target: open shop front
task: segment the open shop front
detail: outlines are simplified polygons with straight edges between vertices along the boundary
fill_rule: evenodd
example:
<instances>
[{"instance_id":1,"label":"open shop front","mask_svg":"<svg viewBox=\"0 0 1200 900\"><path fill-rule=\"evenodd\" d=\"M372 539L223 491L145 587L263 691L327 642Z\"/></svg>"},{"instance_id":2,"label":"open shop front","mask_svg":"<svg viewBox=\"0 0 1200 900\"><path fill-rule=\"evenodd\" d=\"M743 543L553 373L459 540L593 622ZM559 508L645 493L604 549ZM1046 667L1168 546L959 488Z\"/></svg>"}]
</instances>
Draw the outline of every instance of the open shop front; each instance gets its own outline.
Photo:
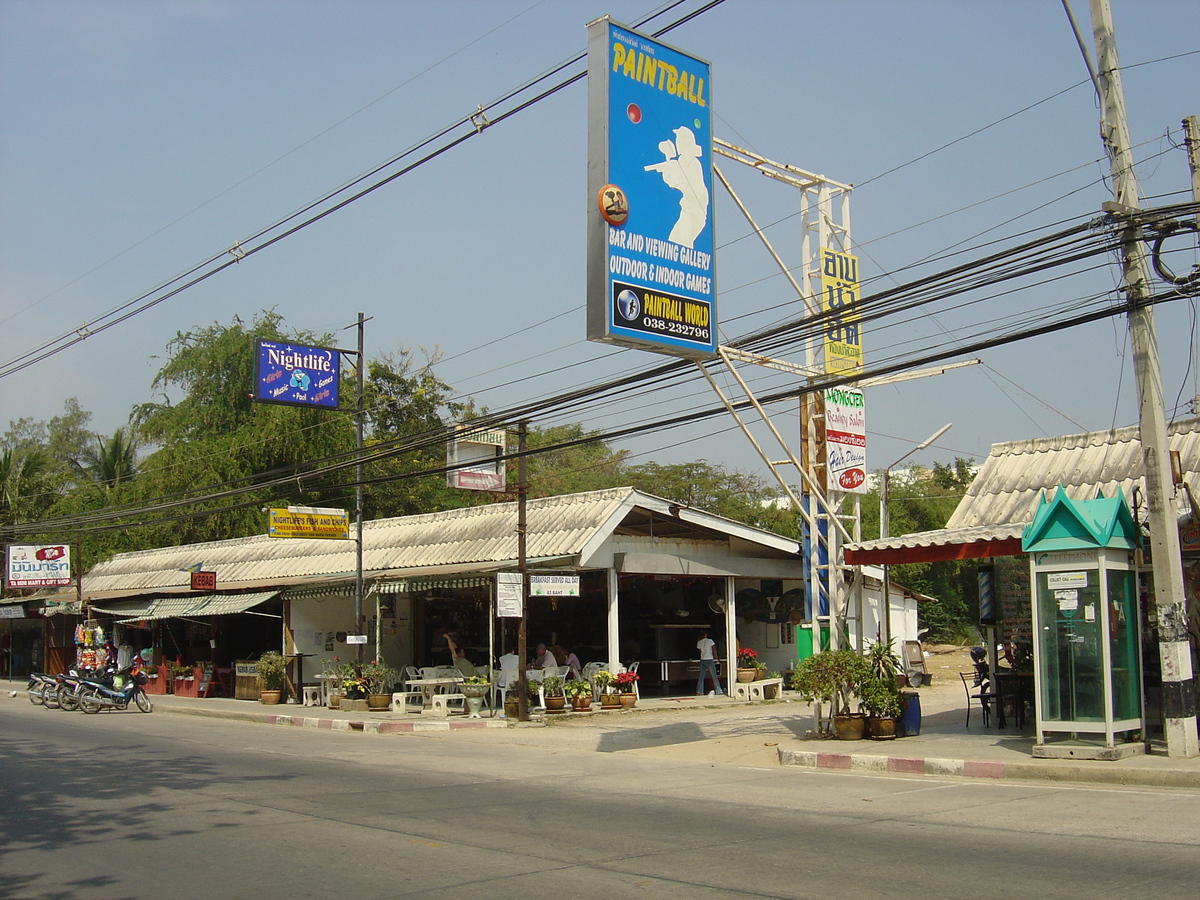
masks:
<instances>
[{"instance_id":1,"label":"open shop front","mask_svg":"<svg viewBox=\"0 0 1200 900\"><path fill-rule=\"evenodd\" d=\"M241 594L160 598L93 604L92 613L106 615L111 636L120 656L138 654L149 669L150 680L145 689L149 693L199 697L233 696L234 672L237 661L254 659L266 650L279 649L282 606L276 591Z\"/></svg>"}]
</instances>

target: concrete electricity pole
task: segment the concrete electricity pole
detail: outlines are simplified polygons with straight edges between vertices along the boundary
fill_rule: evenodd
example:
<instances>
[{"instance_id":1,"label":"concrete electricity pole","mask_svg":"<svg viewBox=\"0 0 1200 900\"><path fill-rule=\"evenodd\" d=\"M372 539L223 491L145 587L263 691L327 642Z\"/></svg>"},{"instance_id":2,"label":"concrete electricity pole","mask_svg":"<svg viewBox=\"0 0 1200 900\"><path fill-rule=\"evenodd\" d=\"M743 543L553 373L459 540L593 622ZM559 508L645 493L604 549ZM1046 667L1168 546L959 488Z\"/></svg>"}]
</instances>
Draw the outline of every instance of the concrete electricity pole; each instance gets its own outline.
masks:
<instances>
[{"instance_id":1,"label":"concrete electricity pole","mask_svg":"<svg viewBox=\"0 0 1200 900\"><path fill-rule=\"evenodd\" d=\"M1144 461L1162 681L1162 703L1167 751L1169 757L1195 757L1200 753L1178 527L1170 501L1173 491L1153 308L1149 304L1149 271L1137 215L1140 211L1131 142L1128 131L1109 0L1089 0L1096 52L1096 85L1100 95L1102 139L1110 158L1114 200L1105 206L1123 222L1123 278L1128 305L1128 325L1132 343L1139 408L1140 438Z\"/></svg>"}]
</instances>

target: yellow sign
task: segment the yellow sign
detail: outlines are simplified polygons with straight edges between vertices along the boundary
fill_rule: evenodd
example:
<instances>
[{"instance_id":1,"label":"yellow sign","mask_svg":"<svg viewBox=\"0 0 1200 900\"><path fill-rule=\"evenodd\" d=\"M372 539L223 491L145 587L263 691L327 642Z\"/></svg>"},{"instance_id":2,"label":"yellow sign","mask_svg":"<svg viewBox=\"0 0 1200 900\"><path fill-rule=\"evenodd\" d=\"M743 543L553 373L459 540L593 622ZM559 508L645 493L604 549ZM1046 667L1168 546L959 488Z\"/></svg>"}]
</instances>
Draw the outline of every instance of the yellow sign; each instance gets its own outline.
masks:
<instances>
[{"instance_id":1,"label":"yellow sign","mask_svg":"<svg viewBox=\"0 0 1200 900\"><path fill-rule=\"evenodd\" d=\"M274 508L269 509L268 533L269 537L344 540L349 539L349 516L347 510L298 507L291 507L284 509Z\"/></svg>"},{"instance_id":2,"label":"yellow sign","mask_svg":"<svg viewBox=\"0 0 1200 900\"><path fill-rule=\"evenodd\" d=\"M853 255L821 248L821 261L822 311L828 316L824 344L824 366L826 374L848 374L862 368L863 360L861 340L858 283L858 259Z\"/></svg>"}]
</instances>

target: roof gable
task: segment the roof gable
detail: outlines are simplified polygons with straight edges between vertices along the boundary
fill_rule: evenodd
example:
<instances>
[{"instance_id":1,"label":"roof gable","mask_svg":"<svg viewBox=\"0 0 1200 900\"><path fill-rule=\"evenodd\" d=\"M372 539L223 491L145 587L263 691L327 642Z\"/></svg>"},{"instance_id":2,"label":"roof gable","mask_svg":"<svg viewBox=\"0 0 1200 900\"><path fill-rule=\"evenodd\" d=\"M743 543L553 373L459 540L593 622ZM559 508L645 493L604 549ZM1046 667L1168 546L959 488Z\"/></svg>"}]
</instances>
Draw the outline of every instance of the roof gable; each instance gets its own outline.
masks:
<instances>
[{"instance_id":1,"label":"roof gable","mask_svg":"<svg viewBox=\"0 0 1200 900\"><path fill-rule=\"evenodd\" d=\"M1111 498L1099 496L1092 500L1072 501L1060 486L1050 502L1041 497L1033 521L1023 533L1022 550L1026 553L1065 550L1111 548L1130 549L1137 545L1138 532L1123 496L1118 489L1117 495Z\"/></svg>"}]
</instances>

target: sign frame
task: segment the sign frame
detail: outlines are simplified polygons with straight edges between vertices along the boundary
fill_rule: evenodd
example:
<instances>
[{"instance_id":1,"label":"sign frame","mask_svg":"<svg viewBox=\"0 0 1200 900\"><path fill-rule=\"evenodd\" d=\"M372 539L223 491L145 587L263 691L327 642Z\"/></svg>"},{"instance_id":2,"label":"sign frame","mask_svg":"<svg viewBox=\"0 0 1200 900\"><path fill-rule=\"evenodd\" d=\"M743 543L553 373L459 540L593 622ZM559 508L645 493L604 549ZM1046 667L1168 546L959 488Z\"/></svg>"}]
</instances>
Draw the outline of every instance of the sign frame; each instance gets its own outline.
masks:
<instances>
[{"instance_id":1,"label":"sign frame","mask_svg":"<svg viewBox=\"0 0 1200 900\"><path fill-rule=\"evenodd\" d=\"M9 544L5 548L4 582L9 589L18 589L68 586L72 584L70 545L66 544L32 545ZM14 570L17 566L29 574L14 579Z\"/></svg>"},{"instance_id":2,"label":"sign frame","mask_svg":"<svg viewBox=\"0 0 1200 900\"><path fill-rule=\"evenodd\" d=\"M861 389L842 386L835 388L827 388L824 392L826 460L826 486L829 491L866 494L867 489L865 409L865 395Z\"/></svg>"},{"instance_id":3,"label":"sign frame","mask_svg":"<svg viewBox=\"0 0 1200 900\"><path fill-rule=\"evenodd\" d=\"M588 114L587 339L696 360L714 358L718 346L714 260L715 242L712 146L711 63L617 23L606 16L588 23Z\"/></svg>"},{"instance_id":4,"label":"sign frame","mask_svg":"<svg viewBox=\"0 0 1200 900\"><path fill-rule=\"evenodd\" d=\"M255 382L252 399L258 402L326 409L337 409L339 404L341 359L341 350L271 340L257 339L256 343Z\"/></svg>"}]
</instances>

